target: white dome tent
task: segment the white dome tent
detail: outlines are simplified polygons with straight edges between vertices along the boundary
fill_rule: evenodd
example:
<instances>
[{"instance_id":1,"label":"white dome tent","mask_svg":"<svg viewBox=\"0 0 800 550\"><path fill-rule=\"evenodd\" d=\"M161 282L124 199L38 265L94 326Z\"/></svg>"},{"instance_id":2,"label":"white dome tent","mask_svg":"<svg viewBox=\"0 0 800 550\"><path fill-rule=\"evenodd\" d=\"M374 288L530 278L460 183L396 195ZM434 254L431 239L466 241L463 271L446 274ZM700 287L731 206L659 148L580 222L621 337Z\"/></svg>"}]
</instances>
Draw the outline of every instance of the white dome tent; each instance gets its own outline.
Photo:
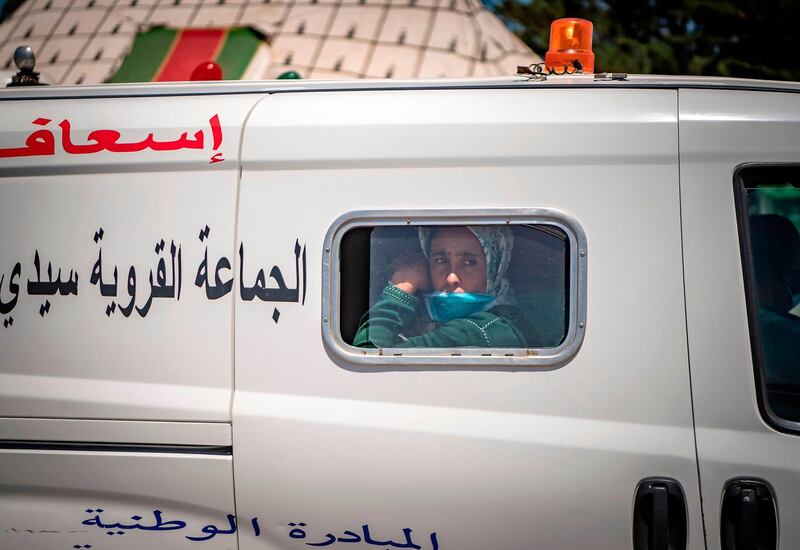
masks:
<instances>
[{"instance_id":1,"label":"white dome tent","mask_svg":"<svg viewBox=\"0 0 800 550\"><path fill-rule=\"evenodd\" d=\"M11 60L15 48L26 43L34 48L43 81L55 84L98 83L114 79L138 36L158 28L171 29L177 42L187 29L212 29L227 37L229 29L253 28L259 44L241 55L251 55L242 72L225 78L269 79L291 70L312 79L480 77L512 74L516 66L534 63L542 60L507 29L479 0L180 0L28 0L0 26L0 69L14 69ZM136 78L143 80L189 80L189 74L156 72ZM151 55L161 69L176 49L174 43Z\"/></svg>"}]
</instances>

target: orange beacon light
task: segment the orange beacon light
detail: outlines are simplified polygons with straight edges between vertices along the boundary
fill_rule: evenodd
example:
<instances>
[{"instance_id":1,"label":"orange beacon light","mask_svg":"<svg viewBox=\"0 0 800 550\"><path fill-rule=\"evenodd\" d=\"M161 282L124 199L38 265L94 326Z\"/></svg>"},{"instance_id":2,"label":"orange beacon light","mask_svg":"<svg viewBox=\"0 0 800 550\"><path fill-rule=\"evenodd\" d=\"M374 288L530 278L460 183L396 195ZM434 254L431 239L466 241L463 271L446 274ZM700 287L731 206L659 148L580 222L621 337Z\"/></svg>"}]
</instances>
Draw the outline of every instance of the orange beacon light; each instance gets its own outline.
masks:
<instances>
[{"instance_id":1,"label":"orange beacon light","mask_svg":"<svg viewBox=\"0 0 800 550\"><path fill-rule=\"evenodd\" d=\"M592 51L592 39L593 25L590 21L578 18L562 18L553 21L551 25L550 43L545 58L545 63L548 69L570 73L576 71L572 61L579 60L583 73L594 73L594 55Z\"/></svg>"}]
</instances>

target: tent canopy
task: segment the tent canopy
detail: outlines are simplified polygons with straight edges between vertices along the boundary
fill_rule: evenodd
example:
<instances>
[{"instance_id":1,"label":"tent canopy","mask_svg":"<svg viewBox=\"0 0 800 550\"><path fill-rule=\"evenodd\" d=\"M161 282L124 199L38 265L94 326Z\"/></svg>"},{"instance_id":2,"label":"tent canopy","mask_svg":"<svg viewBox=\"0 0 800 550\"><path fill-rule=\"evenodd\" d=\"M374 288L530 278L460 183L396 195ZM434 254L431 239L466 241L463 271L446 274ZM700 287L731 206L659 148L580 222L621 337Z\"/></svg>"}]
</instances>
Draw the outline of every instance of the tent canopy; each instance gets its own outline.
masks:
<instances>
[{"instance_id":1,"label":"tent canopy","mask_svg":"<svg viewBox=\"0 0 800 550\"><path fill-rule=\"evenodd\" d=\"M115 83L157 81L189 81L193 70L203 62L215 61L222 68L223 80L237 80L243 77L260 46L266 45L263 35L250 27L225 29L221 28L179 29L159 27L143 32L137 33L130 51L119 68L109 81Z\"/></svg>"}]
</instances>

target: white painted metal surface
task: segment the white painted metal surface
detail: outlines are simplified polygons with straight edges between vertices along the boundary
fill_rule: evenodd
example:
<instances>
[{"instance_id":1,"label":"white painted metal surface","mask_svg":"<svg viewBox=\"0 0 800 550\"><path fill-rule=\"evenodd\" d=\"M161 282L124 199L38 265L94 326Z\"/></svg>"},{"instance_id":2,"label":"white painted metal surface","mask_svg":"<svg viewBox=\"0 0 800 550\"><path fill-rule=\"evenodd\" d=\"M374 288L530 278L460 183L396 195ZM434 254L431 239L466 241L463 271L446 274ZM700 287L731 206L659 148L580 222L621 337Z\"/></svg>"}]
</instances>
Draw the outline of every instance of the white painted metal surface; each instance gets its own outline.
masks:
<instances>
[{"instance_id":1,"label":"white painted metal surface","mask_svg":"<svg viewBox=\"0 0 800 550\"><path fill-rule=\"evenodd\" d=\"M185 537L206 537L202 527L211 525L228 528L227 514L234 513L231 457L147 453L31 451L2 450L0 454L0 550L27 548L41 550L59 550L79 548L134 550L154 548L166 550L195 548L202 544L204 549L227 550L237 548L235 535L219 535L203 542L195 542Z\"/></svg>"},{"instance_id":2,"label":"white painted metal surface","mask_svg":"<svg viewBox=\"0 0 800 550\"><path fill-rule=\"evenodd\" d=\"M0 171L0 300L4 307L0 328L0 439L0 528L0 549L127 548L190 548L199 544L186 536L205 538L206 525L228 530L228 514L234 514L232 458L184 446L230 447L229 411L232 392L232 294L207 299L205 277L195 286L195 277L207 253L211 286L215 286L215 272L227 281L231 272L217 269L219 256L232 256L240 129L250 104L240 98L187 98L166 103L145 98L86 101L1 102L0 148L6 150ZM236 549L235 533L203 541L207 548ZM125 445L166 445L178 452L130 452ZM67 442L66 450L47 450L53 442ZM44 443L40 450L13 448ZM219 116L219 136L210 119ZM211 162L218 152L225 161Z\"/></svg>"},{"instance_id":3,"label":"white painted metal surface","mask_svg":"<svg viewBox=\"0 0 800 550\"><path fill-rule=\"evenodd\" d=\"M215 286L215 272L225 281L232 279L231 269L216 270L219 257L233 258L235 207L240 129L253 98L187 98L166 102L156 98L19 102L0 102L0 115L7 129L0 133L1 149L32 147L32 151L1 159L0 184L0 273L3 277L0 299L12 307L0 317L0 416L191 421L228 421L232 387L232 294L207 299L205 276L200 287L195 284L196 274L207 256L209 286ZM72 290L66 281L77 281Z\"/></svg>"},{"instance_id":4,"label":"white painted metal surface","mask_svg":"<svg viewBox=\"0 0 800 550\"><path fill-rule=\"evenodd\" d=\"M0 418L0 440L103 443L164 445L183 445L228 446L232 445L231 427L230 423L172 422L58 419L48 418Z\"/></svg>"},{"instance_id":5,"label":"white painted metal surface","mask_svg":"<svg viewBox=\"0 0 800 550\"><path fill-rule=\"evenodd\" d=\"M258 270L276 266L293 275L295 240L307 250L308 290L305 305L236 300L236 390L233 413L237 508L240 514L268 516L265 540L241 535L241 548L296 548L292 524L305 523L305 541L317 542L368 526L385 539L402 540L404 528L411 528L417 545L431 549L430 533L437 533L439 547L465 549L568 548L618 549L631 547L632 503L637 483L648 475L679 479L688 497L689 549L703 548L689 387L682 284L677 141L677 92L668 90L614 90L444 91L280 94L259 103L245 130L238 234L248 247L242 279L250 287ZM553 369L455 368L378 369L334 362L323 350L320 277L325 231L338 216L352 210L548 207L564 211L582 223L588 239L588 318L584 344L572 362Z\"/></svg>"},{"instance_id":6,"label":"white painted metal surface","mask_svg":"<svg viewBox=\"0 0 800 550\"><path fill-rule=\"evenodd\" d=\"M687 88L710 89L744 89L758 91L780 91L795 92L800 90L800 83L794 82L694 76L656 75L627 75L624 81L598 80L594 74L551 77L544 81L536 81L520 76L485 78L413 80L381 79L367 79L355 81L329 80L220 81L214 82L172 82L133 84L116 84L65 86L45 86L29 88L0 88L0 99L87 98L133 96L139 97L172 95L177 96L221 94L251 94L298 91L433 89L478 89L490 87L569 88L588 86L595 88L637 88L670 89Z\"/></svg>"},{"instance_id":7,"label":"white painted metal surface","mask_svg":"<svg viewBox=\"0 0 800 550\"><path fill-rule=\"evenodd\" d=\"M748 476L766 480L775 488L779 520L780 549L794 548L800 540L800 524L794 519L800 516L799 437L777 432L766 425L758 410L749 335L734 197L733 173L737 166L746 163L796 163L800 158L800 96L796 94L762 94L740 91L694 91L680 90L681 187L688 332L697 442L708 550L720 549L720 504L724 485L730 478Z\"/></svg>"},{"instance_id":8,"label":"white painted metal surface","mask_svg":"<svg viewBox=\"0 0 800 550\"><path fill-rule=\"evenodd\" d=\"M54 441L122 444L116 451L0 450L0 548L191 548L294 549L336 537L391 541L433 549L630 548L634 490L642 477L659 476L678 479L687 497L690 550L719 549L719 501L725 480L744 475L767 479L777 491L782 550L799 540L798 438L767 428L756 406L733 197L733 169L743 162L792 162L798 159L800 97L796 85L767 83L641 77L588 89L590 77L540 83L511 79L465 83L359 83L381 89L369 91L328 83L275 83L200 87L192 85L31 90L37 101L0 101L0 149L49 144L36 130L51 131L53 154L0 159L0 299L8 311L0 317L0 436L0 447ZM327 355L322 340L321 285L324 235L337 217L356 210L543 208L561 210L581 223L589 245L585 342L572 360L549 368L361 366ZM160 280L158 262L173 241L182 252L181 298L155 298L148 313L119 314L130 303L142 309ZM234 455L133 452L123 445L231 445ZM59 122L70 120L74 143L105 145L96 153L67 152ZM175 150L112 152L113 144L146 144L148 132ZM118 267L117 296L104 295L90 281L102 247L102 282L110 284ZM50 282L78 271L77 296ZM210 117L220 116L223 142L216 147ZM683 86L747 87L743 90L676 90ZM137 271L137 288L128 291L129 267ZM22 98L27 91L3 91L0 98ZM189 145L197 131L203 131L203 147ZM217 89L243 95L202 96ZM143 97L98 98L117 93Z\"/></svg>"}]
</instances>

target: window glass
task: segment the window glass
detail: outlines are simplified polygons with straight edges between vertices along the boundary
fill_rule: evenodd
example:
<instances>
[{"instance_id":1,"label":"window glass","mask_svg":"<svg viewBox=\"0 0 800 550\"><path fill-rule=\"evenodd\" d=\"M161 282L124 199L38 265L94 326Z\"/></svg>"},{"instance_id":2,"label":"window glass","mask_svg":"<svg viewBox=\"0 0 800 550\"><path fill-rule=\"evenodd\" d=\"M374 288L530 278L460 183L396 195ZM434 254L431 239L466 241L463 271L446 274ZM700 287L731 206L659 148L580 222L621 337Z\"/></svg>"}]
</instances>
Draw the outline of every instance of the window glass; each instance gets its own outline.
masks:
<instances>
[{"instance_id":1,"label":"window glass","mask_svg":"<svg viewBox=\"0 0 800 550\"><path fill-rule=\"evenodd\" d=\"M750 167L740 171L739 190L745 227L744 256L751 310L751 326L757 367L764 391L762 397L766 399L767 409L771 414L785 420L800 422L800 168L764 167Z\"/></svg>"},{"instance_id":2,"label":"window glass","mask_svg":"<svg viewBox=\"0 0 800 550\"><path fill-rule=\"evenodd\" d=\"M360 348L499 348L506 349L557 348L568 334L570 239L560 227L547 224L499 224L396 226L355 227L343 235L340 248L340 333L344 343Z\"/></svg>"}]
</instances>

